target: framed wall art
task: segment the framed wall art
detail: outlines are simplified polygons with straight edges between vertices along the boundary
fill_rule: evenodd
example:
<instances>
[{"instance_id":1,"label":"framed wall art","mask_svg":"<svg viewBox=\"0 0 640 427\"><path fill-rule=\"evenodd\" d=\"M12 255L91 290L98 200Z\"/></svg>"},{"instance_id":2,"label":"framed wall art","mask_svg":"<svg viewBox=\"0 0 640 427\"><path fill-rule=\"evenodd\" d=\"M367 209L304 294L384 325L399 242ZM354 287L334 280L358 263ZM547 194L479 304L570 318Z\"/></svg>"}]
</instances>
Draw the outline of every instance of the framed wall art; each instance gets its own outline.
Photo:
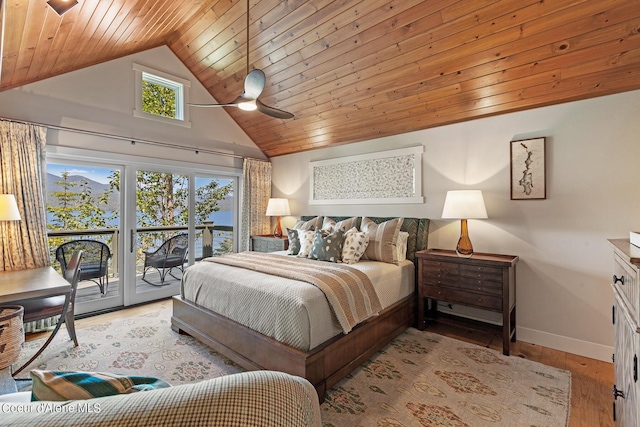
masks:
<instances>
[{"instance_id":1,"label":"framed wall art","mask_svg":"<svg viewBox=\"0 0 640 427\"><path fill-rule=\"evenodd\" d=\"M511 190L511 200L519 200L546 199L546 181L545 158L545 138L537 138L510 142Z\"/></svg>"},{"instance_id":2,"label":"framed wall art","mask_svg":"<svg viewBox=\"0 0 640 427\"><path fill-rule=\"evenodd\" d=\"M414 147L310 162L310 197L309 204L313 205L328 204L382 204L423 203L421 188L422 178L422 158L423 146Z\"/></svg>"}]
</instances>

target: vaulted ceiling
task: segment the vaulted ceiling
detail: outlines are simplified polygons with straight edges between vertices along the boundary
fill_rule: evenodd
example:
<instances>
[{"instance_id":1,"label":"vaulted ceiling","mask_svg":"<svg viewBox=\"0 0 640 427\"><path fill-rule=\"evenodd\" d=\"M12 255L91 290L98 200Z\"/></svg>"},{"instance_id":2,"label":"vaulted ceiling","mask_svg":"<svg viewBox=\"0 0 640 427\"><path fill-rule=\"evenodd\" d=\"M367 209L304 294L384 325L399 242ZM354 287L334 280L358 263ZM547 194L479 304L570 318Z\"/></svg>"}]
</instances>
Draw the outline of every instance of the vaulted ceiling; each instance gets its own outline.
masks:
<instances>
[{"instance_id":1,"label":"vaulted ceiling","mask_svg":"<svg viewBox=\"0 0 640 427\"><path fill-rule=\"evenodd\" d=\"M282 120L233 108L226 109L265 154L274 156L376 138L487 116L636 89L640 89L640 2L636 0L250 0L249 55L250 68L261 68L267 75L267 85L260 99L265 103L296 114L293 120ZM6 0L0 90L5 90L166 44L219 102L229 102L242 92L246 68L246 0L84 0L61 17L48 7L45 0Z\"/></svg>"}]
</instances>

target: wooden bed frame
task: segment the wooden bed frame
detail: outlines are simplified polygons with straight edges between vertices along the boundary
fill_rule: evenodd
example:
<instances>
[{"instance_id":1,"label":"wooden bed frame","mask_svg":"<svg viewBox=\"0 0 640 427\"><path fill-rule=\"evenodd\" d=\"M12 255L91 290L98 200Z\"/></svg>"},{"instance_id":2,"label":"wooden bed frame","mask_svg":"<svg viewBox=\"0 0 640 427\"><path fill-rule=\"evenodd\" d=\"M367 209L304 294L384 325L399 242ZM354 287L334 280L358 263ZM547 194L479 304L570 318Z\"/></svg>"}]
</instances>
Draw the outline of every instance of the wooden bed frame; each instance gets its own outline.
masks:
<instances>
[{"instance_id":1,"label":"wooden bed frame","mask_svg":"<svg viewBox=\"0 0 640 427\"><path fill-rule=\"evenodd\" d=\"M316 388L320 402L324 401L325 392L379 350L415 323L416 315L416 296L412 294L384 310L378 315L358 325L347 335L341 334L307 352L288 346L179 296L173 297L172 329L178 332L186 333L203 342L248 370L276 370L303 377L310 381ZM415 262L415 251L427 249L429 219L406 218L401 229L410 233L407 252L407 258ZM377 223L383 222L392 218L370 217ZM330 217L338 221L347 217Z\"/></svg>"}]
</instances>

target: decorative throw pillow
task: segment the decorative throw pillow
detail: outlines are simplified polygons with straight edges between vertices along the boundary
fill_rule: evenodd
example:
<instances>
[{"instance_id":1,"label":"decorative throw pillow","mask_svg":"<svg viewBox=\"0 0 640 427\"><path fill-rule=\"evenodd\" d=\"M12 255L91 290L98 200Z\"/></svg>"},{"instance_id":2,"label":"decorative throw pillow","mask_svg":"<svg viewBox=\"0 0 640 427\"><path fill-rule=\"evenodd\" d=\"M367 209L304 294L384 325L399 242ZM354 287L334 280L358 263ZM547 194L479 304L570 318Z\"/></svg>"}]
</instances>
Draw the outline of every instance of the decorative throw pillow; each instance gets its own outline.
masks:
<instances>
[{"instance_id":1,"label":"decorative throw pillow","mask_svg":"<svg viewBox=\"0 0 640 427\"><path fill-rule=\"evenodd\" d=\"M300 240L298 234L298 230L294 229L293 230L288 228L286 230L287 232L289 244L288 251L287 253L291 255L296 255L299 253L300 249Z\"/></svg>"},{"instance_id":2,"label":"decorative throw pillow","mask_svg":"<svg viewBox=\"0 0 640 427\"><path fill-rule=\"evenodd\" d=\"M397 250L397 258L398 262L406 260L407 246L409 234L408 232L400 231L398 235L398 239L396 244Z\"/></svg>"},{"instance_id":3,"label":"decorative throw pillow","mask_svg":"<svg viewBox=\"0 0 640 427\"><path fill-rule=\"evenodd\" d=\"M29 373L33 381L31 401L53 401L82 400L105 396L131 393L141 391L170 387L170 384L156 378L140 376L127 376L108 373L88 372L52 371L33 370Z\"/></svg>"},{"instance_id":4,"label":"decorative throw pillow","mask_svg":"<svg viewBox=\"0 0 640 427\"><path fill-rule=\"evenodd\" d=\"M322 222L321 221L322 219L319 215L311 220L307 221L298 220L294 225L294 229L303 230L313 230L320 229L321 227Z\"/></svg>"},{"instance_id":5,"label":"decorative throw pillow","mask_svg":"<svg viewBox=\"0 0 640 427\"><path fill-rule=\"evenodd\" d=\"M308 257L310 251L313 244L314 236L315 232L310 230L298 230L298 235L300 242L300 249L297 255L298 257L302 257L304 258Z\"/></svg>"},{"instance_id":6,"label":"decorative throw pillow","mask_svg":"<svg viewBox=\"0 0 640 427\"><path fill-rule=\"evenodd\" d=\"M322 261L339 262L342 260L342 256L344 240L344 230L338 229L330 233L327 233L323 230L319 230L315 231L313 243L310 251L308 257L314 259Z\"/></svg>"},{"instance_id":7,"label":"decorative throw pillow","mask_svg":"<svg viewBox=\"0 0 640 427\"><path fill-rule=\"evenodd\" d=\"M369 236L364 232L358 231L357 228L353 227L345 233L345 239L343 247L342 258L343 262L349 264L354 264L358 262L363 255L369 242Z\"/></svg>"},{"instance_id":8,"label":"decorative throw pillow","mask_svg":"<svg viewBox=\"0 0 640 427\"><path fill-rule=\"evenodd\" d=\"M369 243L365 251L364 259L375 260L389 263L398 264L397 243L399 231L405 218L397 218L378 224L364 216L362 219L361 230L367 233L369 237Z\"/></svg>"},{"instance_id":9,"label":"decorative throw pillow","mask_svg":"<svg viewBox=\"0 0 640 427\"><path fill-rule=\"evenodd\" d=\"M324 217L322 227L322 229L331 232L337 229L341 229L345 232L356 226L357 221L358 217L354 217L337 222L329 217Z\"/></svg>"}]
</instances>

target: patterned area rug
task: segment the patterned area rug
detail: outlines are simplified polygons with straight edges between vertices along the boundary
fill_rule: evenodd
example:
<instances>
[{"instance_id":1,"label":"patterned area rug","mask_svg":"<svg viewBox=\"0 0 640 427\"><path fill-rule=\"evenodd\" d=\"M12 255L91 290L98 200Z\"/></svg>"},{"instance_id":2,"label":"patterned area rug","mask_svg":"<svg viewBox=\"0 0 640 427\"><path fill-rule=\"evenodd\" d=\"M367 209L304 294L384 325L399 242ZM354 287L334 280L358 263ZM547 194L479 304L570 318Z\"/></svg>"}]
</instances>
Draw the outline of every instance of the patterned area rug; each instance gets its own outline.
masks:
<instances>
[{"instance_id":1,"label":"patterned area rug","mask_svg":"<svg viewBox=\"0 0 640 427\"><path fill-rule=\"evenodd\" d=\"M38 359L32 363L28 369L36 369L65 371L70 370L142 375L157 377L173 385L195 382L224 375L244 371L241 367L188 335L181 335L171 330L170 324L171 310L167 309L128 319L84 328L76 328L79 346L75 348L64 327L59 331L54 340ZM25 342L21 358L16 366L20 366L36 353L44 339Z\"/></svg>"},{"instance_id":2,"label":"patterned area rug","mask_svg":"<svg viewBox=\"0 0 640 427\"><path fill-rule=\"evenodd\" d=\"M513 426L530 427L567 427L569 419L571 373L520 358L504 356L499 352L439 335L410 328L328 392L322 407L324 427L365 426L390 427L411 426L434 427L439 426L456 427Z\"/></svg>"},{"instance_id":3,"label":"patterned area rug","mask_svg":"<svg viewBox=\"0 0 640 427\"><path fill-rule=\"evenodd\" d=\"M411 328L330 390L321 408L324 427L410 427L477 427L488 426L567 427L569 418L571 373L516 357L507 357L495 351L427 332L422 332ZM61 330L55 340L30 369L100 371L155 376L175 385L182 384L239 372L243 369L223 356L191 337L177 334L170 329L170 309L141 316L77 330L80 347L74 348L65 330ZM20 363L36 352L42 340L26 342Z\"/></svg>"}]
</instances>

